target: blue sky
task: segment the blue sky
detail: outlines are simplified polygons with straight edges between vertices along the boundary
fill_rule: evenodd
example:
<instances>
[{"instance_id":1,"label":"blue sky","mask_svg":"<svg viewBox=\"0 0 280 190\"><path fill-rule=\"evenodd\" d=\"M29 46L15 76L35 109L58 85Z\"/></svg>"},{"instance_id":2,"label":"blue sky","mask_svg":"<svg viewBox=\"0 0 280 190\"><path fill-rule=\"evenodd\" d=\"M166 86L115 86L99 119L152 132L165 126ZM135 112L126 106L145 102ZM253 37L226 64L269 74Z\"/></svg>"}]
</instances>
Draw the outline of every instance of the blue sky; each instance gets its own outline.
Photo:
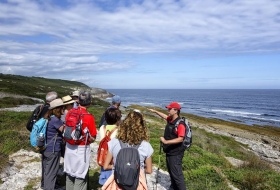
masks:
<instances>
[{"instance_id":1,"label":"blue sky","mask_svg":"<svg viewBox=\"0 0 280 190\"><path fill-rule=\"evenodd\" d=\"M183 89L280 89L280 0L132 0L128 1L118 0L0 0L0 72L6 74L14 74L28 76L36 76L80 81L92 87L108 89L121 89L125 88L148 89L178 88Z\"/></svg>"}]
</instances>

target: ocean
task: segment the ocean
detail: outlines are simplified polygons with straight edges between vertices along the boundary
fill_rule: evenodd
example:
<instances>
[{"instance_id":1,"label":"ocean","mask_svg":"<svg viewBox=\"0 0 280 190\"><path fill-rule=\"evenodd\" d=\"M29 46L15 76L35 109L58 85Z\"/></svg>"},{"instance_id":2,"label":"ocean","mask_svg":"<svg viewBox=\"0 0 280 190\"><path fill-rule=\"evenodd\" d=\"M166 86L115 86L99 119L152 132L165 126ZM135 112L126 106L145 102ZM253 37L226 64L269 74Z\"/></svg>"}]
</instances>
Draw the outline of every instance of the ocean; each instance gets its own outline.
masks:
<instances>
[{"instance_id":1,"label":"ocean","mask_svg":"<svg viewBox=\"0 0 280 190\"><path fill-rule=\"evenodd\" d=\"M255 124L264 126L266 125L280 127L280 90L210 90L178 89L128 89L107 89L107 91L121 97L123 107L133 104L163 108L171 102L174 101L178 102L182 108L181 112L193 114L209 118L216 118L229 121L251 125ZM110 102L110 98L106 100Z\"/></svg>"}]
</instances>

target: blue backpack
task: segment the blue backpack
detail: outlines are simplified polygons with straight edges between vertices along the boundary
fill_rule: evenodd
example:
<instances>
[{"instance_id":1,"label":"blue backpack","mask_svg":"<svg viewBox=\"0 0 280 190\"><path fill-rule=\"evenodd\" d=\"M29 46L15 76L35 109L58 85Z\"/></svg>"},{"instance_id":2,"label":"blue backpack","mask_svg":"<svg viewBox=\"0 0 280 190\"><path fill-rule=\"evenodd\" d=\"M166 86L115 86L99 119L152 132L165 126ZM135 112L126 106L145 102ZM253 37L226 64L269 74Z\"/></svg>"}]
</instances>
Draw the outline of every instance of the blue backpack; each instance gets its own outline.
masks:
<instances>
[{"instance_id":1,"label":"blue backpack","mask_svg":"<svg viewBox=\"0 0 280 190\"><path fill-rule=\"evenodd\" d=\"M45 142L46 136L46 132L48 121L48 119L42 118L38 120L38 121L34 123L32 130L30 134L30 142L33 147L37 150L42 150L46 145L46 140Z\"/></svg>"}]
</instances>

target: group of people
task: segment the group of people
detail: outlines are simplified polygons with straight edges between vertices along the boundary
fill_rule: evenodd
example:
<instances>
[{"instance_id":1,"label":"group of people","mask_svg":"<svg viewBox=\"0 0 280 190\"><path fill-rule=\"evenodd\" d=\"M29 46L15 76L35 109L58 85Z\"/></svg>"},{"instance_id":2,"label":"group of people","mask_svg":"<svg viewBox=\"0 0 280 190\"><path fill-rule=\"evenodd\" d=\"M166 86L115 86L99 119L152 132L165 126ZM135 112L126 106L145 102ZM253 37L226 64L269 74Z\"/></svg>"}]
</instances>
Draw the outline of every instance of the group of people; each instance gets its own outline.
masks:
<instances>
[{"instance_id":1,"label":"group of people","mask_svg":"<svg viewBox=\"0 0 280 190\"><path fill-rule=\"evenodd\" d=\"M70 97L69 95L59 98L56 92L53 91L46 94L46 101L40 113L39 117L43 117L48 120L48 124L46 134L46 142L45 149L41 151L42 157L42 169L41 188L47 190L52 190L59 187L57 183L56 184L58 170L59 170L61 156L64 157L64 171L66 174L66 189L76 189L87 190L87 179L89 165L90 151L90 143L94 142L97 134L94 118L92 114L88 113L87 108L92 104L92 97L90 93L86 91L74 91ZM68 114L74 109L79 109L80 113L83 114L83 127L88 129L89 137L85 140L79 141L79 144L72 145L64 142L63 134Z\"/></svg>"},{"instance_id":2,"label":"group of people","mask_svg":"<svg viewBox=\"0 0 280 190\"><path fill-rule=\"evenodd\" d=\"M69 95L59 98L56 92L49 92L46 96L46 102L40 115L49 121L48 123L46 140L47 144L45 149L42 153L42 173L41 188L47 190L52 190L56 188L56 180L61 156L64 156L64 171L66 174L66 190L86 190L88 186L88 175L90 155L90 143L95 141L97 133L99 133L100 139L104 138L107 132L111 132L111 139L108 143L108 151L104 165L100 172L99 183L103 185L102 189L118 189L114 180L114 164L121 148L120 141L128 146L138 146L138 150L140 158L140 177L144 178L144 183L139 183L139 189L147 189L146 179L144 173L148 174L152 173L152 155L154 151L149 141L149 135L144 116L139 110L130 111L123 121L120 109L121 100L119 96L112 97L112 102L111 106L107 108L101 118L98 132L95 124L95 117L86 110L92 104L92 97L89 91L76 91ZM166 154L166 162L171 181L170 190L186 190L182 168L182 161L185 151L181 148L186 129L182 123L175 129L175 124L180 117L180 104L173 102L167 106L169 114L168 115L153 109L147 109L158 115L167 121L164 136L159 138L163 145L163 149ZM83 115L82 129L86 129L90 138L85 138L78 144L73 145L64 141L63 134L67 118L74 109L79 109Z\"/></svg>"}]
</instances>

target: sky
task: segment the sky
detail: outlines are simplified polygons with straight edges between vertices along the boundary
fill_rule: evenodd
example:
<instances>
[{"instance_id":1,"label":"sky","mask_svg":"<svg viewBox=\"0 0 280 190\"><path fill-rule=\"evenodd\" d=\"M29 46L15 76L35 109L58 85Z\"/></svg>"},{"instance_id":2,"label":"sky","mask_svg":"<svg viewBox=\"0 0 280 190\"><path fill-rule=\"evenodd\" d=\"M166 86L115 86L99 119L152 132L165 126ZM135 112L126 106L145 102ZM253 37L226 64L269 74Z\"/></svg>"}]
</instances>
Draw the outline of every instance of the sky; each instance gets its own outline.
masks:
<instances>
[{"instance_id":1,"label":"sky","mask_svg":"<svg viewBox=\"0 0 280 190\"><path fill-rule=\"evenodd\" d=\"M280 89L280 0L274 0L36 0L0 0L0 73L79 81L91 87L107 89Z\"/></svg>"}]
</instances>

